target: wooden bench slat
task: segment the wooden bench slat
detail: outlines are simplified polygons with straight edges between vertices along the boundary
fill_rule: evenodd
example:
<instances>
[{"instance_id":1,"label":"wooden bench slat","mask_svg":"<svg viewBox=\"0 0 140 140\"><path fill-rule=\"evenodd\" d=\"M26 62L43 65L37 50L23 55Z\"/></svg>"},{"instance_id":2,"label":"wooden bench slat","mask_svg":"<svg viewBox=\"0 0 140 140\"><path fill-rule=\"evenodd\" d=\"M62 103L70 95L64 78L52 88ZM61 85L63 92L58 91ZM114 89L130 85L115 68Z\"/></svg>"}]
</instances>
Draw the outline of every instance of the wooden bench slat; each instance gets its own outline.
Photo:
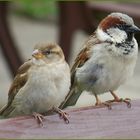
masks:
<instances>
[{"instance_id":1,"label":"wooden bench slat","mask_svg":"<svg viewBox=\"0 0 140 140\"><path fill-rule=\"evenodd\" d=\"M137 101L132 101L132 106L131 108L127 108L126 104L122 103L116 104L112 106L112 110L109 110L105 107L102 108L88 107L77 109L72 109L66 110L69 114L70 123L69 124L65 124L63 120L61 120L57 114L55 115L45 116L46 120L44 121L44 125L42 128L37 125L36 120L31 117L27 116L28 117L20 117L8 119L0 120L0 138L139 138L140 136L140 118L139 120L140 112L140 100L135 100Z\"/></svg>"}]
</instances>

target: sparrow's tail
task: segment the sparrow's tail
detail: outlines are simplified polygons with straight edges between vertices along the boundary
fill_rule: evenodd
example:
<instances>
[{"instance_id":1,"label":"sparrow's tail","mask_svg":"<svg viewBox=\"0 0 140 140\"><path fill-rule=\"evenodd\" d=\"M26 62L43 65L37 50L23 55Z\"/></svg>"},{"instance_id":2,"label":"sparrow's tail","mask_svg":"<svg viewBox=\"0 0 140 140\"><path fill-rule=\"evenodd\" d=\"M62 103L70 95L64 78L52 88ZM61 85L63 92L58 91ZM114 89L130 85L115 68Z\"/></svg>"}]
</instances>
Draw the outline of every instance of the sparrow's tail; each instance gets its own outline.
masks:
<instances>
[{"instance_id":1,"label":"sparrow's tail","mask_svg":"<svg viewBox=\"0 0 140 140\"><path fill-rule=\"evenodd\" d=\"M77 88L71 88L71 89L65 99L59 107L61 109L63 109L67 107L67 106L71 106L75 105L78 99L82 92L81 91L76 89Z\"/></svg>"},{"instance_id":2,"label":"sparrow's tail","mask_svg":"<svg viewBox=\"0 0 140 140\"><path fill-rule=\"evenodd\" d=\"M3 114L8 106L9 105L6 105L2 107L0 111L0 116L3 115Z\"/></svg>"},{"instance_id":3,"label":"sparrow's tail","mask_svg":"<svg viewBox=\"0 0 140 140\"><path fill-rule=\"evenodd\" d=\"M8 117L10 113L14 110L14 107L12 107L8 105L4 106L0 111L0 117L1 115L0 119L3 115L3 117Z\"/></svg>"}]
</instances>

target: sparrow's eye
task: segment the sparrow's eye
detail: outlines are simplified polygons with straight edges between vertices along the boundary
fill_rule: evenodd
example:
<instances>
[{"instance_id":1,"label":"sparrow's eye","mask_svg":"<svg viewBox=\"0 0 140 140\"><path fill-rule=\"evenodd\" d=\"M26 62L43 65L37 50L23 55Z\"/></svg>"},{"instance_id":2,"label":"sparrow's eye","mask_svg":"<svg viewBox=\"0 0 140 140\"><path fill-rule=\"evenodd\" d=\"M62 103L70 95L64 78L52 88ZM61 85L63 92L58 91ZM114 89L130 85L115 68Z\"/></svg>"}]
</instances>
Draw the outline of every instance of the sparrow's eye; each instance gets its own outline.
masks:
<instances>
[{"instance_id":1,"label":"sparrow's eye","mask_svg":"<svg viewBox=\"0 0 140 140\"><path fill-rule=\"evenodd\" d=\"M51 51L49 50L45 50L47 51L43 52L43 54L47 55L51 54Z\"/></svg>"}]
</instances>

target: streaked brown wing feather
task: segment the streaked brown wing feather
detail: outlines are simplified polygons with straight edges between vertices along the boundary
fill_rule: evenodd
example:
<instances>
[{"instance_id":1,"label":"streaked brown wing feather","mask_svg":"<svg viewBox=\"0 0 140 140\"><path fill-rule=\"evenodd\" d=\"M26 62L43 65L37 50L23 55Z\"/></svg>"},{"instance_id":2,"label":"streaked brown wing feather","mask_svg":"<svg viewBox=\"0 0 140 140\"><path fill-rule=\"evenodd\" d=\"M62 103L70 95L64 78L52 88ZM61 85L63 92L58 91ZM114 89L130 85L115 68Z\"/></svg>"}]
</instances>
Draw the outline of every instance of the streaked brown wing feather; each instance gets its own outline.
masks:
<instances>
[{"instance_id":1,"label":"streaked brown wing feather","mask_svg":"<svg viewBox=\"0 0 140 140\"><path fill-rule=\"evenodd\" d=\"M31 65L31 61L30 60L24 63L24 64L20 66L17 72L17 74L13 81L13 82L9 90L8 95L8 102L12 100L18 92L25 84L27 80L27 72Z\"/></svg>"},{"instance_id":2,"label":"streaked brown wing feather","mask_svg":"<svg viewBox=\"0 0 140 140\"><path fill-rule=\"evenodd\" d=\"M12 83L8 93L8 102L6 106L4 107L3 108L0 112L0 115L2 115L5 110L10 106L14 98L20 89L24 86L26 82L28 77L27 72L31 65L31 61L29 59L28 61L24 63L24 64L20 66L17 72L17 74L13 81L13 83Z\"/></svg>"},{"instance_id":3,"label":"streaked brown wing feather","mask_svg":"<svg viewBox=\"0 0 140 140\"><path fill-rule=\"evenodd\" d=\"M71 82L73 85L75 73L76 69L77 68L81 67L89 58L89 51L90 47L85 47L87 48L82 49L78 55L78 56L75 60L75 62L71 70Z\"/></svg>"},{"instance_id":4,"label":"streaked brown wing feather","mask_svg":"<svg viewBox=\"0 0 140 140\"><path fill-rule=\"evenodd\" d=\"M101 42L102 41L98 40L94 32L93 36L92 34L85 43L84 46L85 46L80 52L75 60L75 62L73 66L72 65L71 74L71 82L73 85L75 74L76 68L78 68L84 65L87 60L89 59L90 55L90 51L91 47L95 47L93 46Z\"/></svg>"}]
</instances>

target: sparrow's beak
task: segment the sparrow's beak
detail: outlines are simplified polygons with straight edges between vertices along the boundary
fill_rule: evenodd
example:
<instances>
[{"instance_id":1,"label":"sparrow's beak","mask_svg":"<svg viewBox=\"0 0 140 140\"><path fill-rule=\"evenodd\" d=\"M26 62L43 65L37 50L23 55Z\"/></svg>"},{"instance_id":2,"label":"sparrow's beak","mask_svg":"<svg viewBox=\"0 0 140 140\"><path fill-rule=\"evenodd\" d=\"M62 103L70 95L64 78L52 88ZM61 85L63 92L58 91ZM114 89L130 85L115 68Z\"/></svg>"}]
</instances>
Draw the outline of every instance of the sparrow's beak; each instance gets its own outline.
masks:
<instances>
[{"instance_id":1,"label":"sparrow's beak","mask_svg":"<svg viewBox=\"0 0 140 140\"><path fill-rule=\"evenodd\" d=\"M140 28L138 28L138 27L134 25L130 27L126 30L129 32L134 33L139 33L140 32Z\"/></svg>"},{"instance_id":2,"label":"sparrow's beak","mask_svg":"<svg viewBox=\"0 0 140 140\"><path fill-rule=\"evenodd\" d=\"M42 53L38 50L34 50L32 54L33 57L37 59L42 59L44 57Z\"/></svg>"}]
</instances>

